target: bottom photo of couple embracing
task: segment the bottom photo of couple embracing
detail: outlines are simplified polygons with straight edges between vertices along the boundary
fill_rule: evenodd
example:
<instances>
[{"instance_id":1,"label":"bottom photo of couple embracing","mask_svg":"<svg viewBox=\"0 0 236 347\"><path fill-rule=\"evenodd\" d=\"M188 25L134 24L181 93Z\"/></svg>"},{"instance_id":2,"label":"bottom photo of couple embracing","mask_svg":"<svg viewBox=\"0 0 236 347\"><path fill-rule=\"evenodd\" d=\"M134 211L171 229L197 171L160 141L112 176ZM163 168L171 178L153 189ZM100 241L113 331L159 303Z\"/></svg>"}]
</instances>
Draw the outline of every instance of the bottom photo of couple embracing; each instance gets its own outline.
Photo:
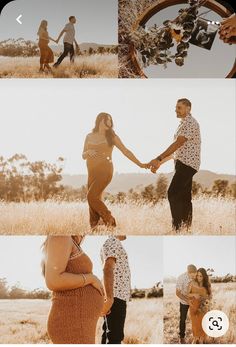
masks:
<instances>
[{"instance_id":1,"label":"bottom photo of couple embracing","mask_svg":"<svg viewBox=\"0 0 236 347\"><path fill-rule=\"evenodd\" d=\"M164 337L164 343L199 344L232 344L236 342L236 321L235 317L236 309L236 302L235 237L199 237L168 237L164 238Z\"/></svg>"}]
</instances>

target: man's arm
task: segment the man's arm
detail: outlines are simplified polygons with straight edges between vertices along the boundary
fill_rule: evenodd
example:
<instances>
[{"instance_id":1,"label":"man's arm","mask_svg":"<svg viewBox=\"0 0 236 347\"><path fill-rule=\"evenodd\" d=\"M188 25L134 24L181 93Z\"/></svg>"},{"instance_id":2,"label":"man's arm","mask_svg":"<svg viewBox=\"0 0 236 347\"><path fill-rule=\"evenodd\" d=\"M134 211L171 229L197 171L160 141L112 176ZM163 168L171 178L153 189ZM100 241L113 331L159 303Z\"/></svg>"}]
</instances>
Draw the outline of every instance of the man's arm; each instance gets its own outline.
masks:
<instances>
[{"instance_id":1,"label":"man's arm","mask_svg":"<svg viewBox=\"0 0 236 347\"><path fill-rule=\"evenodd\" d=\"M55 41L58 43L63 35L66 31L64 28L59 35L57 40Z\"/></svg>"},{"instance_id":2,"label":"man's arm","mask_svg":"<svg viewBox=\"0 0 236 347\"><path fill-rule=\"evenodd\" d=\"M150 162L150 166L154 168L155 169L158 169L160 166L161 165L167 161L173 158L173 154L181 147L183 146L188 139L184 136L178 136L178 137L175 142L170 145L163 153L156 158L154 159ZM152 170L154 173L155 171L154 169L154 171Z\"/></svg>"},{"instance_id":3,"label":"man's arm","mask_svg":"<svg viewBox=\"0 0 236 347\"><path fill-rule=\"evenodd\" d=\"M176 294L179 299L180 297L180 299L185 301L188 302L189 298L187 295L182 294L180 290L178 289L176 289Z\"/></svg>"},{"instance_id":4,"label":"man's arm","mask_svg":"<svg viewBox=\"0 0 236 347\"><path fill-rule=\"evenodd\" d=\"M104 278L104 284L106 295L106 299L103 310L102 315L106 315L109 314L109 313L114 301L114 294L113 290L114 282L114 271L116 263L116 259L112 257L110 257L105 261L104 270L103 268Z\"/></svg>"}]
</instances>

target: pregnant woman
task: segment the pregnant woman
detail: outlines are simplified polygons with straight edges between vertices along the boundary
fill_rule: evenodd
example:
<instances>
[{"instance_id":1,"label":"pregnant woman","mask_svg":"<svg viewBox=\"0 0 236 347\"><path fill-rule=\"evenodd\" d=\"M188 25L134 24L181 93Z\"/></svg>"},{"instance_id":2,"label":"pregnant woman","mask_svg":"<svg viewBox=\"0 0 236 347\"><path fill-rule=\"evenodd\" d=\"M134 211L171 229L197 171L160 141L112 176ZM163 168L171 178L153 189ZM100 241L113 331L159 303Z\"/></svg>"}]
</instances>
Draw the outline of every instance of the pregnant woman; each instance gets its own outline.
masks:
<instances>
[{"instance_id":1,"label":"pregnant woman","mask_svg":"<svg viewBox=\"0 0 236 347\"><path fill-rule=\"evenodd\" d=\"M56 41L50 37L47 30L48 22L45 20L43 20L40 25L37 35L39 36L39 43L38 43L40 51L40 72L46 71L44 70L47 69L47 71L51 71L51 68L49 64L54 62L54 56L53 52L49 46L48 45L50 41L50 40L56 43Z\"/></svg>"},{"instance_id":2,"label":"pregnant woman","mask_svg":"<svg viewBox=\"0 0 236 347\"><path fill-rule=\"evenodd\" d=\"M206 338L206 335L202 327L202 320L204 316L209 310L209 306L211 295L211 287L207 273L204 268L200 268L197 273L196 281L191 282L189 286L189 298L190 314L192 325L192 331L194 339L193 343L197 343L201 344L205 342Z\"/></svg>"},{"instance_id":3,"label":"pregnant woman","mask_svg":"<svg viewBox=\"0 0 236 347\"><path fill-rule=\"evenodd\" d=\"M104 293L103 286L99 279L92 273L92 264L90 258L85 254L81 248L82 237L78 236L49 236L43 246L44 255L43 270L47 287L52 291L52 304L48 318L47 329L49 337L54 344L95 344L96 326L104 304Z\"/></svg>"},{"instance_id":4,"label":"pregnant woman","mask_svg":"<svg viewBox=\"0 0 236 347\"><path fill-rule=\"evenodd\" d=\"M102 195L105 189L111 181L113 176L113 172L112 153L115 146L130 160L141 168L147 168L148 164L142 164L129 149L125 147L121 140L116 134L113 129L113 121L111 115L105 113L101 113L97 116L94 129L93 129L92 133L88 134L86 138L82 158L87 161L88 177L88 192L87 196L89 207L91 228L94 229L98 224L101 217L104 224L109 227L115 227L116 223L115 219L102 200Z\"/></svg>"}]
</instances>

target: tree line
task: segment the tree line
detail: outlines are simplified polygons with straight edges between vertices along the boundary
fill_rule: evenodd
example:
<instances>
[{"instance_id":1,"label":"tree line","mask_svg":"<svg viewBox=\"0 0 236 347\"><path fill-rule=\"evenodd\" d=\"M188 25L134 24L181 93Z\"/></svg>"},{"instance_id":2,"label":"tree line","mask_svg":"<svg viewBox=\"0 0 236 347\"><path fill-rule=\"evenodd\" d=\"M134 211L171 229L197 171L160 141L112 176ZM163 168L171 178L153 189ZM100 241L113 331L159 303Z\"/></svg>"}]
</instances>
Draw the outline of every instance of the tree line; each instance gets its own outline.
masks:
<instances>
[{"instance_id":1,"label":"tree line","mask_svg":"<svg viewBox=\"0 0 236 347\"><path fill-rule=\"evenodd\" d=\"M24 38L20 38L18 39L11 39L5 40L0 42L0 56L13 57L33 57L38 56L40 55L40 51L37 43L33 41L27 40L22 39ZM99 46L96 48L90 47L86 50L81 50L79 47L76 51L76 55L84 55L107 54L118 54L118 46L112 45L110 46ZM61 53L57 53L55 54L59 56L62 52Z\"/></svg>"},{"instance_id":2,"label":"tree line","mask_svg":"<svg viewBox=\"0 0 236 347\"><path fill-rule=\"evenodd\" d=\"M70 186L66 186L61 183L63 177L62 173L64 165L64 158L59 157L56 162L52 164L42 161L31 162L24 154L16 154L9 158L0 157L0 201L9 202L18 202L45 201L51 199L59 201L86 201L87 193L87 188L85 185L78 188L74 188ZM159 175L155 184L151 184L139 189L131 189L127 192L119 192L115 194L105 193L105 199L112 204L127 203L145 203L156 204L166 199L169 183L167 177L163 174ZM236 199L236 183L230 184L228 180L219 179L214 181L211 189L202 187L202 185L194 181L192 191L194 197L204 196L209 197L218 197Z\"/></svg>"},{"instance_id":3,"label":"tree line","mask_svg":"<svg viewBox=\"0 0 236 347\"><path fill-rule=\"evenodd\" d=\"M48 299L51 297L51 293L49 291L45 290L39 288L31 291L21 288L20 284L18 283L12 286L9 286L7 281L6 278L0 278L0 299Z\"/></svg>"},{"instance_id":4,"label":"tree line","mask_svg":"<svg viewBox=\"0 0 236 347\"><path fill-rule=\"evenodd\" d=\"M9 286L6 278L0 278L0 299L46 299L46 300L51 298L51 293L50 291L38 288L31 291L22 288L18 282L14 286ZM132 290L131 295L132 298L142 299L143 298L156 298L163 297L163 288L159 282L149 289L144 289L144 290L136 288Z\"/></svg>"}]
</instances>

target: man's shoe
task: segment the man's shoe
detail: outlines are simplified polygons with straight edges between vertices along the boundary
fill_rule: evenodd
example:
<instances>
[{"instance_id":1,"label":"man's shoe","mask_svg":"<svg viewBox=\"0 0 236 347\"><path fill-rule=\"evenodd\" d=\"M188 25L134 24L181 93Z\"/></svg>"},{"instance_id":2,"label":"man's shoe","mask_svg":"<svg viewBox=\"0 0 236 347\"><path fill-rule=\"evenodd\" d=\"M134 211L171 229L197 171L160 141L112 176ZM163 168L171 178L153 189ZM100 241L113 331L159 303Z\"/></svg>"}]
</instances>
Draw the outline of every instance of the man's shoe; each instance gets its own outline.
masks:
<instances>
[{"instance_id":1,"label":"man's shoe","mask_svg":"<svg viewBox=\"0 0 236 347\"><path fill-rule=\"evenodd\" d=\"M182 344L186 344L185 339L186 338L180 338L180 343Z\"/></svg>"}]
</instances>

